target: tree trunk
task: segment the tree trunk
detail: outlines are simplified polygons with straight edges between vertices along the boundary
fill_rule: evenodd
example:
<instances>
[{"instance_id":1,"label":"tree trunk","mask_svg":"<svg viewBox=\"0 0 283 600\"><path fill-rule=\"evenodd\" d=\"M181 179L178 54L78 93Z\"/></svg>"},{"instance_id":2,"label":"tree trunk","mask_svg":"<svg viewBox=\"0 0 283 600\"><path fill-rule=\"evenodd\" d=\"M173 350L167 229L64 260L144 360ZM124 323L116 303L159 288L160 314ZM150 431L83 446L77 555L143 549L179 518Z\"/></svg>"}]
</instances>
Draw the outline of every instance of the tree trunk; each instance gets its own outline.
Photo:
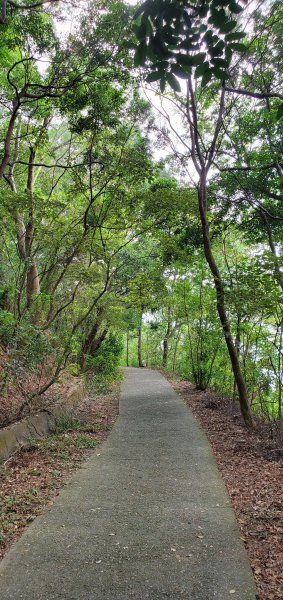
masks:
<instances>
[{"instance_id":1,"label":"tree trunk","mask_svg":"<svg viewBox=\"0 0 283 600\"><path fill-rule=\"evenodd\" d=\"M266 229L268 237L269 246L274 258L274 265L275 277L279 284L282 290L283 290L283 277L280 266L277 253L275 244L273 240L271 227L267 216L263 210L260 210L260 214Z\"/></svg>"},{"instance_id":2,"label":"tree trunk","mask_svg":"<svg viewBox=\"0 0 283 600\"><path fill-rule=\"evenodd\" d=\"M138 365L139 367L143 367L142 354L142 317L141 315L140 327L139 325L138 332Z\"/></svg>"},{"instance_id":3,"label":"tree trunk","mask_svg":"<svg viewBox=\"0 0 283 600\"><path fill-rule=\"evenodd\" d=\"M86 363L87 355L95 356L106 336L108 331L105 327L101 333L99 333L99 328L101 324L101 318L98 318L92 327L87 336L85 340L82 348L80 364L83 372L86 370ZM98 311L100 317L101 315L101 311Z\"/></svg>"},{"instance_id":4,"label":"tree trunk","mask_svg":"<svg viewBox=\"0 0 283 600\"><path fill-rule=\"evenodd\" d=\"M217 298L217 308L232 366L233 371L238 391L241 411L244 420L247 427L253 428L253 421L248 396L247 390L234 343L225 304L224 285L218 268L213 255L211 244L209 229L209 224L207 218L207 199L206 174L204 169L201 174L198 189L198 193L199 209L201 221L203 237L205 256L214 279Z\"/></svg>"},{"instance_id":5,"label":"tree trunk","mask_svg":"<svg viewBox=\"0 0 283 600\"><path fill-rule=\"evenodd\" d=\"M20 100L18 94L13 101L13 108L8 127L6 135L4 142L4 155L0 165L0 179L2 179L6 168L9 163L10 159L11 151L11 143L14 129L18 113L20 106Z\"/></svg>"},{"instance_id":6,"label":"tree trunk","mask_svg":"<svg viewBox=\"0 0 283 600\"><path fill-rule=\"evenodd\" d=\"M31 308L34 298L34 297L40 293L40 289L38 271L36 263L33 256L30 261L30 264L27 271L26 287L27 303L27 308Z\"/></svg>"},{"instance_id":7,"label":"tree trunk","mask_svg":"<svg viewBox=\"0 0 283 600\"><path fill-rule=\"evenodd\" d=\"M163 352L162 365L165 369L167 367L168 359L168 339L166 336L163 341Z\"/></svg>"},{"instance_id":8,"label":"tree trunk","mask_svg":"<svg viewBox=\"0 0 283 600\"><path fill-rule=\"evenodd\" d=\"M37 266L35 258L32 254L32 247L34 231L33 196L33 188L34 168L33 164L35 159L35 150L31 146L30 151L27 185L27 189L30 199L29 221L26 228L25 238L26 258L29 262L27 269L26 288L27 308L30 309L33 303L35 296L40 293L40 286Z\"/></svg>"},{"instance_id":9,"label":"tree trunk","mask_svg":"<svg viewBox=\"0 0 283 600\"><path fill-rule=\"evenodd\" d=\"M171 335L172 331L171 330L171 309L172 308L168 307L168 316L166 333L163 342L163 354L162 365L165 369L167 366L168 361L169 343L169 339Z\"/></svg>"},{"instance_id":10,"label":"tree trunk","mask_svg":"<svg viewBox=\"0 0 283 600\"><path fill-rule=\"evenodd\" d=\"M178 330L177 335L175 342L175 344L173 358L172 370L175 371L176 369L177 351L180 338L180 334L181 334L180 330Z\"/></svg>"},{"instance_id":11,"label":"tree trunk","mask_svg":"<svg viewBox=\"0 0 283 600\"><path fill-rule=\"evenodd\" d=\"M126 366L129 367L129 330L127 330L126 339Z\"/></svg>"},{"instance_id":12,"label":"tree trunk","mask_svg":"<svg viewBox=\"0 0 283 600\"><path fill-rule=\"evenodd\" d=\"M235 347L238 358L239 358L240 354L241 331L240 327L241 323L241 319L239 315L237 315L237 325L235 341ZM236 391L237 387L235 378L234 377L233 392L233 399L234 403L236 399Z\"/></svg>"}]
</instances>

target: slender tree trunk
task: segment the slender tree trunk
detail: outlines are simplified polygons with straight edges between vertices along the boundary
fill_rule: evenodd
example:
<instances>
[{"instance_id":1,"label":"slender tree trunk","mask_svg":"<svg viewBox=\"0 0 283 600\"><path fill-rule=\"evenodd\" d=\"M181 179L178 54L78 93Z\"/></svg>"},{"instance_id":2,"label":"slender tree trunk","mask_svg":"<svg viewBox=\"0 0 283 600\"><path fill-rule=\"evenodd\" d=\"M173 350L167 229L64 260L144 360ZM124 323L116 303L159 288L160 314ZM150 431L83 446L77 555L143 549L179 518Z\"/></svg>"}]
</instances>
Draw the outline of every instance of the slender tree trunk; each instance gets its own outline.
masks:
<instances>
[{"instance_id":1,"label":"slender tree trunk","mask_svg":"<svg viewBox=\"0 0 283 600\"><path fill-rule=\"evenodd\" d=\"M4 142L4 153L3 158L0 164L0 180L3 176L6 168L9 163L10 159L11 151L11 143L14 129L18 113L20 106L20 100L18 94L13 101L13 108L8 127L6 135Z\"/></svg>"},{"instance_id":2,"label":"slender tree trunk","mask_svg":"<svg viewBox=\"0 0 283 600\"><path fill-rule=\"evenodd\" d=\"M275 244L273 240L271 227L268 218L266 214L263 210L260 210L260 213L261 217L266 229L268 237L269 246L274 258L274 265L275 277L279 284L282 290L283 290L283 277L279 262Z\"/></svg>"},{"instance_id":3,"label":"slender tree trunk","mask_svg":"<svg viewBox=\"0 0 283 600\"><path fill-rule=\"evenodd\" d=\"M180 338L180 334L181 334L180 330L178 330L175 343L173 358L172 370L175 371L176 369L177 351Z\"/></svg>"},{"instance_id":4,"label":"slender tree trunk","mask_svg":"<svg viewBox=\"0 0 283 600\"><path fill-rule=\"evenodd\" d=\"M163 342L163 350L162 367L167 368L168 359L169 345L169 339L171 335L172 330L171 321L171 309L172 308L168 307L168 312L167 327Z\"/></svg>"},{"instance_id":5,"label":"slender tree trunk","mask_svg":"<svg viewBox=\"0 0 283 600\"><path fill-rule=\"evenodd\" d=\"M27 185L27 189L30 199L29 221L26 228L25 242L26 250L26 259L29 261L27 269L26 287L27 307L29 310L33 303L35 297L40 291L40 286L37 266L35 258L32 254L32 247L34 231L33 196L33 188L34 168L33 164L35 159L35 150L31 146L30 151L28 174Z\"/></svg>"},{"instance_id":6,"label":"slender tree trunk","mask_svg":"<svg viewBox=\"0 0 283 600\"><path fill-rule=\"evenodd\" d=\"M282 370L283 340L283 324L281 321L280 328L279 340L278 355L278 412L277 416L280 421L282 418Z\"/></svg>"},{"instance_id":7,"label":"slender tree trunk","mask_svg":"<svg viewBox=\"0 0 283 600\"><path fill-rule=\"evenodd\" d=\"M40 293L40 289L38 271L36 262L33 256L30 260L30 264L27 273L26 287L27 301L27 308L31 308L33 303L34 297Z\"/></svg>"},{"instance_id":8,"label":"slender tree trunk","mask_svg":"<svg viewBox=\"0 0 283 600\"><path fill-rule=\"evenodd\" d=\"M138 329L138 365L139 367L143 367L142 354L142 314L141 316L140 325Z\"/></svg>"},{"instance_id":9,"label":"slender tree trunk","mask_svg":"<svg viewBox=\"0 0 283 600\"><path fill-rule=\"evenodd\" d=\"M207 219L207 200L206 177L205 169L201 171L198 192L199 209L202 228L205 256L214 279L217 298L217 308L232 366L233 371L238 391L241 411L246 425L250 428L254 427L248 396L247 390L236 349L233 339L225 304L224 285L218 268L214 258L211 244L209 228L209 223Z\"/></svg>"},{"instance_id":10,"label":"slender tree trunk","mask_svg":"<svg viewBox=\"0 0 283 600\"><path fill-rule=\"evenodd\" d=\"M165 335L165 337L163 341L163 352L162 365L165 369L167 367L168 359L168 339Z\"/></svg>"},{"instance_id":11,"label":"slender tree trunk","mask_svg":"<svg viewBox=\"0 0 283 600\"><path fill-rule=\"evenodd\" d=\"M97 312L97 318L95 322L91 328L84 342L82 347L80 364L83 372L86 370L86 363L87 355L95 356L98 351L108 332L108 329L105 328L101 331L99 331L103 318L103 312L100 307Z\"/></svg>"},{"instance_id":12,"label":"slender tree trunk","mask_svg":"<svg viewBox=\"0 0 283 600\"><path fill-rule=\"evenodd\" d=\"M129 330L127 330L126 337L126 366L129 367Z\"/></svg>"},{"instance_id":13,"label":"slender tree trunk","mask_svg":"<svg viewBox=\"0 0 283 600\"><path fill-rule=\"evenodd\" d=\"M238 358L240 355L240 340L241 342L240 335L241 331L240 330L241 319L239 315L237 315L237 325L235 341L235 347ZM235 378L234 377L233 394L233 399L234 403L236 399L236 393L237 387Z\"/></svg>"},{"instance_id":14,"label":"slender tree trunk","mask_svg":"<svg viewBox=\"0 0 283 600\"><path fill-rule=\"evenodd\" d=\"M15 181L14 174L15 167L19 152L20 144L21 126L22 124L19 116L18 121L14 149L12 158L10 162L8 174L6 178L13 192L17 194L17 186ZM23 261L26 255L25 238L26 230L23 215L16 210L15 213L13 210L13 215L17 229L18 250L20 259Z\"/></svg>"}]
</instances>

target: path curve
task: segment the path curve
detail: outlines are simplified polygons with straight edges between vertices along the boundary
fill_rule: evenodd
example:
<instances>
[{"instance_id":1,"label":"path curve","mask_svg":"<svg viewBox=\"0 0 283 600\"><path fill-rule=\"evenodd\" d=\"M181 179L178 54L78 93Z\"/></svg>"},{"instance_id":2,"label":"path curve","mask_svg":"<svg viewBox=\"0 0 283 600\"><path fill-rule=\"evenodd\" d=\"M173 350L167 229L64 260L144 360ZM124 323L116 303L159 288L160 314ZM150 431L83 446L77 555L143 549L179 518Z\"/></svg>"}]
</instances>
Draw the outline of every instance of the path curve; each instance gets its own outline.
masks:
<instances>
[{"instance_id":1,"label":"path curve","mask_svg":"<svg viewBox=\"0 0 283 600\"><path fill-rule=\"evenodd\" d=\"M120 415L107 441L64 488L52 507L35 520L0 564L0 597L6 600L226 600L255 600L256 596L252 575L228 496L205 435L182 400L162 375L149 369L125 369L126 375L123 385L120 406Z\"/></svg>"}]
</instances>

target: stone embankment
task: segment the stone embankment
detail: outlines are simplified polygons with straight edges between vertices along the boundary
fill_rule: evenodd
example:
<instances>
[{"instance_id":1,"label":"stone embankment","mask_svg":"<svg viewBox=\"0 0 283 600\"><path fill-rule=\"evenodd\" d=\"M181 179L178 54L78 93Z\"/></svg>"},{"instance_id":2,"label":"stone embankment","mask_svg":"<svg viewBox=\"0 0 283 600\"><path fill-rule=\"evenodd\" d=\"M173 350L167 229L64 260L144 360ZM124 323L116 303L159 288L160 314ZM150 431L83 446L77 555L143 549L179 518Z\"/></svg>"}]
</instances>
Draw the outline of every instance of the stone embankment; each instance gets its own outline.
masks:
<instances>
[{"instance_id":1,"label":"stone embankment","mask_svg":"<svg viewBox=\"0 0 283 600\"><path fill-rule=\"evenodd\" d=\"M43 410L37 413L27 417L15 423L0 430L0 463L6 460L18 447L29 443L31 439L45 436L54 430L56 416L63 414L70 414L86 395L87 393L85 384L82 379L73 376L65 372L61 377L59 383L54 386L57 395L60 399L49 411Z\"/></svg>"}]
</instances>

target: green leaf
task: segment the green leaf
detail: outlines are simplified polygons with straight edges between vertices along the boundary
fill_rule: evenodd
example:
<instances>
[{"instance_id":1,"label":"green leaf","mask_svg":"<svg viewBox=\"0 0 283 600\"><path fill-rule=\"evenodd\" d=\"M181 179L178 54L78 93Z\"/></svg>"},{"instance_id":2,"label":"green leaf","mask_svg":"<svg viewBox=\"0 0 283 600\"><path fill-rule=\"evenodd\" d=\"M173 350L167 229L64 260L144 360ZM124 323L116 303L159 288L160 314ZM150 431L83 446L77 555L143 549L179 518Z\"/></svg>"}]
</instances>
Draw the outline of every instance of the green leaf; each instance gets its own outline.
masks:
<instances>
[{"instance_id":1,"label":"green leaf","mask_svg":"<svg viewBox=\"0 0 283 600\"><path fill-rule=\"evenodd\" d=\"M134 58L134 64L136 67L143 66L144 66L146 59L146 45L145 41L142 41L138 47L137 47Z\"/></svg>"},{"instance_id":2,"label":"green leaf","mask_svg":"<svg viewBox=\"0 0 283 600\"><path fill-rule=\"evenodd\" d=\"M155 71L157 72L151 72L148 76L147 74L146 81L149 82L153 82L157 81L162 77L162 73L159 71Z\"/></svg>"},{"instance_id":3,"label":"green leaf","mask_svg":"<svg viewBox=\"0 0 283 600\"><path fill-rule=\"evenodd\" d=\"M137 46L134 42L126 40L125 42L124 40L123 47L127 49L132 49L136 50Z\"/></svg>"},{"instance_id":4,"label":"green leaf","mask_svg":"<svg viewBox=\"0 0 283 600\"><path fill-rule=\"evenodd\" d=\"M163 93L165 89L166 83L166 81L164 77L163 76L160 80L160 87L161 93Z\"/></svg>"},{"instance_id":5,"label":"green leaf","mask_svg":"<svg viewBox=\"0 0 283 600\"><path fill-rule=\"evenodd\" d=\"M224 68L224 69L228 68L230 63L226 60L221 58L214 57L212 60L212 61L215 66L215 67Z\"/></svg>"},{"instance_id":6,"label":"green leaf","mask_svg":"<svg viewBox=\"0 0 283 600\"><path fill-rule=\"evenodd\" d=\"M203 37L203 41L207 43L208 44L210 44L212 41L213 36L213 32L209 29L209 31L208 29Z\"/></svg>"},{"instance_id":7,"label":"green leaf","mask_svg":"<svg viewBox=\"0 0 283 600\"><path fill-rule=\"evenodd\" d=\"M208 62L204 62L203 64L197 66L197 67L195 71L195 77L197 78L203 76L209 69L209 64Z\"/></svg>"},{"instance_id":8,"label":"green leaf","mask_svg":"<svg viewBox=\"0 0 283 600\"><path fill-rule=\"evenodd\" d=\"M175 3L175 7L174 5L168 5L168 9L167 6L163 13L164 19L167 21L171 21L171 20L180 18L182 14L182 9L176 5L178 3Z\"/></svg>"},{"instance_id":9,"label":"green leaf","mask_svg":"<svg viewBox=\"0 0 283 600\"><path fill-rule=\"evenodd\" d=\"M176 60L179 64L184 65L193 66L192 56L180 54L176 56Z\"/></svg>"},{"instance_id":10,"label":"green leaf","mask_svg":"<svg viewBox=\"0 0 283 600\"><path fill-rule=\"evenodd\" d=\"M178 65L172 65L171 68L171 70L174 74L183 79L187 79L189 74L191 73L191 68L189 67L182 67Z\"/></svg>"},{"instance_id":11,"label":"green leaf","mask_svg":"<svg viewBox=\"0 0 283 600\"><path fill-rule=\"evenodd\" d=\"M134 14L133 19L135 20L146 11L147 11L147 9L151 7L152 3L152 0L146 0L136 11Z\"/></svg>"},{"instance_id":12,"label":"green leaf","mask_svg":"<svg viewBox=\"0 0 283 600\"><path fill-rule=\"evenodd\" d=\"M283 102L282 102L279 107L277 111L277 119L281 119L283 116Z\"/></svg>"},{"instance_id":13,"label":"green leaf","mask_svg":"<svg viewBox=\"0 0 283 600\"><path fill-rule=\"evenodd\" d=\"M149 35L153 33L154 31L154 29L152 21L150 18L151 17L148 17L145 22L146 26L146 33Z\"/></svg>"},{"instance_id":14,"label":"green leaf","mask_svg":"<svg viewBox=\"0 0 283 600\"><path fill-rule=\"evenodd\" d=\"M150 43L149 43L154 53L160 58L165 58L167 54L167 51L165 47L162 39L160 35L156 34L155 36L151 36L150 39Z\"/></svg>"},{"instance_id":15,"label":"green leaf","mask_svg":"<svg viewBox=\"0 0 283 600\"><path fill-rule=\"evenodd\" d=\"M168 70L169 64L169 62L164 60L155 62L157 61L155 59L154 65L153 63L152 68L157 69L162 71Z\"/></svg>"},{"instance_id":16,"label":"green leaf","mask_svg":"<svg viewBox=\"0 0 283 600\"><path fill-rule=\"evenodd\" d=\"M183 12L183 18L188 28L190 29L192 24L191 21L191 19L189 15L186 11L185 9Z\"/></svg>"},{"instance_id":17,"label":"green leaf","mask_svg":"<svg viewBox=\"0 0 283 600\"><path fill-rule=\"evenodd\" d=\"M236 41L242 39L246 37L246 34L243 32L235 32L233 33L228 34L225 36L225 40L228 42L232 41Z\"/></svg>"},{"instance_id":18,"label":"green leaf","mask_svg":"<svg viewBox=\"0 0 283 600\"><path fill-rule=\"evenodd\" d=\"M235 0L231 0L229 3L229 8L231 12L235 14L239 14L241 13L243 9Z\"/></svg>"},{"instance_id":19,"label":"green leaf","mask_svg":"<svg viewBox=\"0 0 283 600\"><path fill-rule=\"evenodd\" d=\"M228 23L222 24L224 25L220 27L221 32L226 33L228 33L232 31L237 25L237 21L233 20L231 21L226 22Z\"/></svg>"},{"instance_id":20,"label":"green leaf","mask_svg":"<svg viewBox=\"0 0 283 600\"><path fill-rule=\"evenodd\" d=\"M231 59L232 61L233 52L231 48L229 47L231 46L227 46L225 49L225 57L230 65Z\"/></svg>"},{"instance_id":21,"label":"green leaf","mask_svg":"<svg viewBox=\"0 0 283 600\"><path fill-rule=\"evenodd\" d=\"M204 53L199 53L193 56L192 57L193 65L196 66L200 64L202 64L206 57L206 54Z\"/></svg>"},{"instance_id":22,"label":"green leaf","mask_svg":"<svg viewBox=\"0 0 283 600\"><path fill-rule=\"evenodd\" d=\"M170 73L167 73L166 78L169 84L173 90L179 92L181 91L181 87L177 79L172 72L168 72Z\"/></svg>"},{"instance_id":23,"label":"green leaf","mask_svg":"<svg viewBox=\"0 0 283 600\"><path fill-rule=\"evenodd\" d=\"M227 6L231 0L212 0L212 5L215 6Z\"/></svg>"},{"instance_id":24,"label":"green leaf","mask_svg":"<svg viewBox=\"0 0 283 600\"><path fill-rule=\"evenodd\" d=\"M221 69L217 68L213 68L213 73L216 78L221 80L225 80L229 78L229 74L225 71Z\"/></svg>"},{"instance_id":25,"label":"green leaf","mask_svg":"<svg viewBox=\"0 0 283 600\"><path fill-rule=\"evenodd\" d=\"M152 63L155 63L156 61L156 55L153 51L151 47L152 46L147 46L146 53L147 56Z\"/></svg>"},{"instance_id":26,"label":"green leaf","mask_svg":"<svg viewBox=\"0 0 283 600\"><path fill-rule=\"evenodd\" d=\"M212 70L210 69L203 75L201 83L201 87L205 87L208 84L212 77Z\"/></svg>"},{"instance_id":27,"label":"green leaf","mask_svg":"<svg viewBox=\"0 0 283 600\"><path fill-rule=\"evenodd\" d=\"M145 38L146 34L146 27L145 23L142 23L138 28L136 32L136 36L139 40L143 40Z\"/></svg>"},{"instance_id":28,"label":"green leaf","mask_svg":"<svg viewBox=\"0 0 283 600\"><path fill-rule=\"evenodd\" d=\"M200 8L199 13L199 15L201 18L206 16L208 12L208 7L204 1L202 4L201 10Z\"/></svg>"},{"instance_id":29,"label":"green leaf","mask_svg":"<svg viewBox=\"0 0 283 600\"><path fill-rule=\"evenodd\" d=\"M208 20L208 22L213 24L220 28L225 24L227 20L227 16L224 9L219 10L212 9L211 14L211 15Z\"/></svg>"},{"instance_id":30,"label":"green leaf","mask_svg":"<svg viewBox=\"0 0 283 600\"><path fill-rule=\"evenodd\" d=\"M244 44L238 43L235 42L235 43L228 44L230 45L228 46L234 50L241 52L245 52L247 49L247 48Z\"/></svg>"},{"instance_id":31,"label":"green leaf","mask_svg":"<svg viewBox=\"0 0 283 600\"><path fill-rule=\"evenodd\" d=\"M213 56L221 56L225 47L225 44L223 40L221 40L215 45L212 43L211 43L209 48L208 49L209 53Z\"/></svg>"}]
</instances>

